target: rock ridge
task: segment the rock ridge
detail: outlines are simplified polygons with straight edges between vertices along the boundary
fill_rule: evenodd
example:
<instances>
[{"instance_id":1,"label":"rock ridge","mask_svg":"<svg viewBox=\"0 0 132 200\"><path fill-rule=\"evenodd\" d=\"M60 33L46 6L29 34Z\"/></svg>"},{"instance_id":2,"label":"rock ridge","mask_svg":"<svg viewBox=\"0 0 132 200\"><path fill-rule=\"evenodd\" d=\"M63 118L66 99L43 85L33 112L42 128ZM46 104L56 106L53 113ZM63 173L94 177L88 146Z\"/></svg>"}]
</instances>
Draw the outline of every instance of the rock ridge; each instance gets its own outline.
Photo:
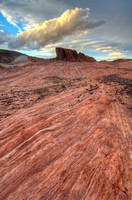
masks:
<instances>
[{"instance_id":1,"label":"rock ridge","mask_svg":"<svg viewBox=\"0 0 132 200\"><path fill-rule=\"evenodd\" d=\"M56 60L59 60L73 62L86 62L84 61L89 62L96 62L96 60L92 57L87 56L84 54L80 52L78 54L76 50L62 48L60 47L56 47Z\"/></svg>"}]
</instances>

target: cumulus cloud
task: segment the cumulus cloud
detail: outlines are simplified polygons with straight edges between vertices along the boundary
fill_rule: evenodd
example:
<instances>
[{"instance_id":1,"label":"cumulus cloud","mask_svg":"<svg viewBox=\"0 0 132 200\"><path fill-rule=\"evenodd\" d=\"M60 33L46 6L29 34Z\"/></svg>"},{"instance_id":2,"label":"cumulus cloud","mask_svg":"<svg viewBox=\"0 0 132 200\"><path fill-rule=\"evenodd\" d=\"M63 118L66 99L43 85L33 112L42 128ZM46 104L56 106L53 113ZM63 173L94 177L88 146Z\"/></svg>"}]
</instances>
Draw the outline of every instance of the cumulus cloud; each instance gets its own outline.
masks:
<instances>
[{"instance_id":1,"label":"cumulus cloud","mask_svg":"<svg viewBox=\"0 0 132 200\"><path fill-rule=\"evenodd\" d=\"M46 21L41 24L39 24L35 25L35 27L24 32L17 34L17 38L15 42L9 44L10 49L11 48L16 48L25 47L23 46L33 49L39 49L39 48L51 43L54 43L62 39L67 36L79 34L89 30L97 27L105 23L105 21L97 21L93 22L89 21L88 16L89 12L89 8L84 9L80 8L76 8L72 10L66 10L59 18L55 18Z\"/></svg>"}]
</instances>

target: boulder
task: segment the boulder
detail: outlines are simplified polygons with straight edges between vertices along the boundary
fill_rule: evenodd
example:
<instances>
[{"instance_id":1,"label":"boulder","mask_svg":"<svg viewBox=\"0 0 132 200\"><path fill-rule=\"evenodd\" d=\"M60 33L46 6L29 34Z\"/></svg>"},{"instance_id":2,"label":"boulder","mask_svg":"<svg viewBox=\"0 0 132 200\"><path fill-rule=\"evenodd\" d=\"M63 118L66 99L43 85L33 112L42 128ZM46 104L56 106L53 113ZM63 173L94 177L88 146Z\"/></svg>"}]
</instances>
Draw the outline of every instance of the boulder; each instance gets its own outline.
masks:
<instances>
[{"instance_id":1,"label":"boulder","mask_svg":"<svg viewBox=\"0 0 132 200\"><path fill-rule=\"evenodd\" d=\"M77 53L77 52L76 50L61 48L62 47L57 47L56 50L56 58L54 59L59 60L73 62L84 62L82 61L86 62L84 61L89 62L95 62L96 60L92 57L86 56L85 54L81 53Z\"/></svg>"}]
</instances>

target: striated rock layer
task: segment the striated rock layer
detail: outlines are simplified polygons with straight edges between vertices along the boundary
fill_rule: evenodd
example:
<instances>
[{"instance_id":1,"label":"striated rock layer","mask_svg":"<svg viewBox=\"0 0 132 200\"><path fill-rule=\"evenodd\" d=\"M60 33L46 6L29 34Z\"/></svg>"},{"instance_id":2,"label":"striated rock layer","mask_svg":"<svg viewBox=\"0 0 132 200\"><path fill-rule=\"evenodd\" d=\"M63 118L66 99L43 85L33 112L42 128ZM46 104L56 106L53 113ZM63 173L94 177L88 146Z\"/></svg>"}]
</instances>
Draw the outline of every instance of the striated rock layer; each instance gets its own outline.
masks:
<instances>
[{"instance_id":1,"label":"striated rock layer","mask_svg":"<svg viewBox=\"0 0 132 200\"><path fill-rule=\"evenodd\" d=\"M96 60L92 57L87 56L82 53L77 53L76 50L61 48L62 47L57 47L56 50L56 60L68 61L73 62L84 62L82 61L91 62L95 62Z\"/></svg>"},{"instance_id":2,"label":"striated rock layer","mask_svg":"<svg viewBox=\"0 0 132 200\"><path fill-rule=\"evenodd\" d=\"M131 150L131 129L132 125L131 121L132 113L131 95L132 75L132 61L117 63L103 62L87 63L51 62L38 62L36 61L23 66L10 69L1 69L0 72L0 172L0 200L101 200L130 200L132 195L131 186L131 164L130 160Z\"/></svg>"}]
</instances>

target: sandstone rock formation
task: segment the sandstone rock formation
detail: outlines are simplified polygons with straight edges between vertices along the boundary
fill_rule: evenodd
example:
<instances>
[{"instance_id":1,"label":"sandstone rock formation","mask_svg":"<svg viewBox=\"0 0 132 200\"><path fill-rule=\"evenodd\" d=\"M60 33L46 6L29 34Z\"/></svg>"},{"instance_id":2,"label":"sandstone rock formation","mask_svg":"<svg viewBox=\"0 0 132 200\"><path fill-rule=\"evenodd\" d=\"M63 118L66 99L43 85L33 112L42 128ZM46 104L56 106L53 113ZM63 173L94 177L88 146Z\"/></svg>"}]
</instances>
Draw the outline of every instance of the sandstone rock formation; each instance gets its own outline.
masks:
<instances>
[{"instance_id":1,"label":"sandstone rock formation","mask_svg":"<svg viewBox=\"0 0 132 200\"><path fill-rule=\"evenodd\" d=\"M132 101L131 97L132 75L132 61L118 63L108 62L97 62L93 63L85 62L76 63L70 62L53 62L49 61L45 62L36 61L29 64L9 69L1 69L0 72L0 200L131 200L132 195L131 186L132 179L131 172L131 159L132 113Z\"/></svg>"},{"instance_id":2,"label":"sandstone rock formation","mask_svg":"<svg viewBox=\"0 0 132 200\"><path fill-rule=\"evenodd\" d=\"M56 60L59 60L73 62L86 62L84 61L89 62L95 62L96 60L92 57L87 56L82 53L77 53L75 50L62 48L61 47L57 47L56 50Z\"/></svg>"}]
</instances>

